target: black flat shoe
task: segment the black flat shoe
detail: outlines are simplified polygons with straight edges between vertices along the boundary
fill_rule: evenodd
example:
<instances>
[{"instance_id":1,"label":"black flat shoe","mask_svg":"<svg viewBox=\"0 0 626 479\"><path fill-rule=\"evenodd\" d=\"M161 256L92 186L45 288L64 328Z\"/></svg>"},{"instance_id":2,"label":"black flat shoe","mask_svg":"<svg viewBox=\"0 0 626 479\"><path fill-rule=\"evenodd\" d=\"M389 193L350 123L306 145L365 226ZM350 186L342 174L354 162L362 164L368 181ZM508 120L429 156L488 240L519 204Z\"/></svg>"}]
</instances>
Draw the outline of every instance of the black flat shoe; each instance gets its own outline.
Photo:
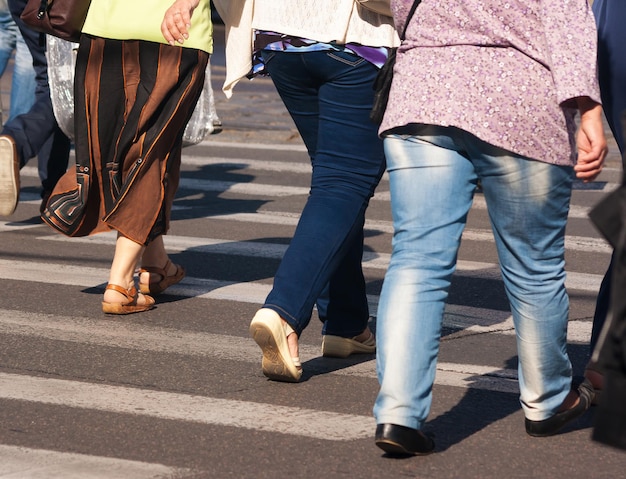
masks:
<instances>
[{"instance_id":1,"label":"black flat shoe","mask_svg":"<svg viewBox=\"0 0 626 479\"><path fill-rule=\"evenodd\" d=\"M389 424L378 424L376 429L375 440L376 445L390 455L397 456L423 455L431 453L434 449L435 445L432 439L419 430L399 425Z\"/></svg>"},{"instance_id":2,"label":"black flat shoe","mask_svg":"<svg viewBox=\"0 0 626 479\"><path fill-rule=\"evenodd\" d=\"M591 405L594 394L593 387L589 381L585 380L578 388L579 400L577 404L569 409L555 414L549 418L541 421L533 421L525 418L526 431L530 436L539 437L547 437L555 434L567 424L580 416L587 411Z\"/></svg>"}]
</instances>

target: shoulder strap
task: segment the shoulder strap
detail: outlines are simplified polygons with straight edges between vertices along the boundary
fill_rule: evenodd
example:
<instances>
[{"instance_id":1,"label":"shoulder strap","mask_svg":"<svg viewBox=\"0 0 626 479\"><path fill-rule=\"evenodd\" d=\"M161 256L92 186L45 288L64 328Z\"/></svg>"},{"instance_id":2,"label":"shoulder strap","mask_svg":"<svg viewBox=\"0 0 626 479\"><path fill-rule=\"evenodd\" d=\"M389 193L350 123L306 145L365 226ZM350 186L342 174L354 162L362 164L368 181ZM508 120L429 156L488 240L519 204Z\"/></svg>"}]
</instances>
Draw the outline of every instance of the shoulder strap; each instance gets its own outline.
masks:
<instances>
[{"instance_id":1,"label":"shoulder strap","mask_svg":"<svg viewBox=\"0 0 626 479\"><path fill-rule=\"evenodd\" d=\"M402 32L400 36L400 40L404 40L406 32L408 25L412 18L417 7L421 2L421 0L415 0L413 3L408 15L407 19L403 27L403 28Z\"/></svg>"}]
</instances>

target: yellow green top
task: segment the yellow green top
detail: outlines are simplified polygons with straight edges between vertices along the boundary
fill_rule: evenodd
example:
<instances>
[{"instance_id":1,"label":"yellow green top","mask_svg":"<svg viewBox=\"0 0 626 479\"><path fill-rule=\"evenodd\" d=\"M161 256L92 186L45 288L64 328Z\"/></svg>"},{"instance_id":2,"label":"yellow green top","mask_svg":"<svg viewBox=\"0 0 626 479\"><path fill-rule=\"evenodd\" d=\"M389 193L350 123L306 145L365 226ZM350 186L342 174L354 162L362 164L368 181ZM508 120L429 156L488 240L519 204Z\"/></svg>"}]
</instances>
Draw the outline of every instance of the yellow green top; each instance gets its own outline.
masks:
<instances>
[{"instance_id":1,"label":"yellow green top","mask_svg":"<svg viewBox=\"0 0 626 479\"><path fill-rule=\"evenodd\" d=\"M92 0L82 32L88 34L99 37L120 40L143 40L167 44L160 28L166 11L172 4L174 0ZM212 39L212 27L210 5L210 0L200 0L198 7L194 10L189 31L189 37L181 46L187 48L193 48L212 53L213 44Z\"/></svg>"}]
</instances>

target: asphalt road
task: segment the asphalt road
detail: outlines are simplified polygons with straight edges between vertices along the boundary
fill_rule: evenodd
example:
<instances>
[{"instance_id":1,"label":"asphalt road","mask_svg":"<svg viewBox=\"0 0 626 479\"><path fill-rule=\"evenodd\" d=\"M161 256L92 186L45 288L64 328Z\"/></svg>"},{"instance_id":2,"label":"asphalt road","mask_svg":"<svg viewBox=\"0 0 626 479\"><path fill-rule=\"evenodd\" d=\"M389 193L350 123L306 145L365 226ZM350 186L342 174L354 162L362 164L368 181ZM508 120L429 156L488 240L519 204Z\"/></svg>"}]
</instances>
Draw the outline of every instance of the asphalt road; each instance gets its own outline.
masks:
<instances>
[{"instance_id":1,"label":"asphalt road","mask_svg":"<svg viewBox=\"0 0 626 479\"><path fill-rule=\"evenodd\" d=\"M373 442L374 423L371 411L377 388L373 355L340 360L320 357L320 324L315 317L301 339L304 379L299 385L270 382L261 374L259 349L247 334L249 321L269 290L276 267L293 231L308 190L309 168L307 155L284 108L267 78L241 83L229 103L218 90L225 70L217 28L218 47L212 61L217 108L224 130L184 150L182 179L166 244L174 261L186 266L188 277L161 297L154 311L120 318L101 314L100 303L113 251L114 236L107 234L86 238L64 238L38 221L38 181L34 161L22 171L21 203L12 218L0 218L0 477L27 479L52 478L316 478L625 478L626 454L590 441L594 410L553 438L536 439L526 436L518 396L514 337L484 203L478 194L468 222L448 305L431 415L427 427L435 436L437 447L434 455L400 460L385 458ZM571 298L569 348L577 376L584 367L597 289L610 257L610 250L587 219L587 211L621 180L620 164L614 144L608 166L595 184L575 186L567 234L568 287ZM374 325L380 288L391 249L391 224L387 181L383 179L367 214L365 265ZM4 100L7 79L1 79Z\"/></svg>"}]
</instances>

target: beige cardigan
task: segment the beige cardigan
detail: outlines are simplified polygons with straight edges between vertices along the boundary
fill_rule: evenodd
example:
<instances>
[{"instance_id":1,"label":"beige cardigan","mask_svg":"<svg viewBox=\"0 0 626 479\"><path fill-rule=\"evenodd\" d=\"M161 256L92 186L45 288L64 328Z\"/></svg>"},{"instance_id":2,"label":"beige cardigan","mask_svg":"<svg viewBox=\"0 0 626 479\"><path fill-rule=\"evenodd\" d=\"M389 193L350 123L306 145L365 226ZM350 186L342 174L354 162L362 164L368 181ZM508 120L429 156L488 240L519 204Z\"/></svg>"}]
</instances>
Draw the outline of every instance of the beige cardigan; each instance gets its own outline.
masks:
<instances>
[{"instance_id":1,"label":"beige cardigan","mask_svg":"<svg viewBox=\"0 0 626 479\"><path fill-rule=\"evenodd\" d=\"M238 81L250 72L252 65L253 39L253 31L259 29L294 35L323 42L335 41L341 44L354 43L371 46L399 46L399 40L391 18L382 16L357 6L355 0L212 0L225 24L226 30L226 77L223 87L224 94L230 99L234 87Z\"/></svg>"}]
</instances>

